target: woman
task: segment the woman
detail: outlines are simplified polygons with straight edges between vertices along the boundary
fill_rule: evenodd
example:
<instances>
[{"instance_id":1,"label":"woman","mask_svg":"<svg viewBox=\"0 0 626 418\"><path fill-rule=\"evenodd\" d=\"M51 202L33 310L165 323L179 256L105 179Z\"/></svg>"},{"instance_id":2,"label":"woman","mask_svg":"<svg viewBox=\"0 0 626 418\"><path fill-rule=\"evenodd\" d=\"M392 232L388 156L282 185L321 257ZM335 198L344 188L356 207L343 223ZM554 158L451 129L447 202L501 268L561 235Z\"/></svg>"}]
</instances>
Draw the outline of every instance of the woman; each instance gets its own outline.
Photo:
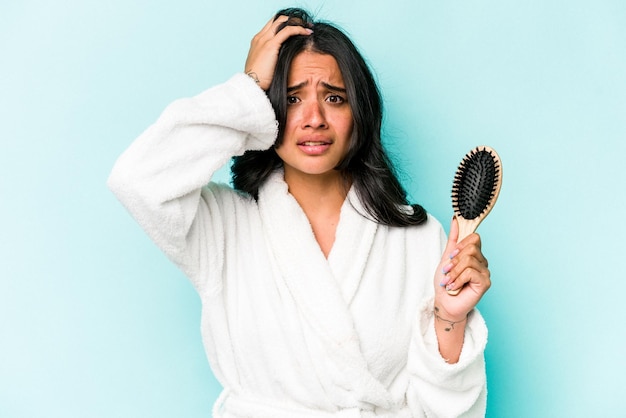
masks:
<instances>
[{"instance_id":1,"label":"woman","mask_svg":"<svg viewBox=\"0 0 626 418\"><path fill-rule=\"evenodd\" d=\"M209 361L224 390L212 411L215 417L364 417L484 416L486 389L483 355L487 332L483 320L474 308L490 284L487 262L480 251L480 238L475 233L457 244L458 229L454 220L447 242L439 223L418 205L408 206L404 191L394 175L380 142L381 101L370 71L351 41L333 25L313 20L301 9L281 10L252 40L245 72L190 99L177 100L118 158L108 185L157 244L190 278L202 300L202 336ZM212 174L233 156L233 188L210 182ZM450 296L445 290L461 288L459 296Z\"/></svg>"}]
</instances>

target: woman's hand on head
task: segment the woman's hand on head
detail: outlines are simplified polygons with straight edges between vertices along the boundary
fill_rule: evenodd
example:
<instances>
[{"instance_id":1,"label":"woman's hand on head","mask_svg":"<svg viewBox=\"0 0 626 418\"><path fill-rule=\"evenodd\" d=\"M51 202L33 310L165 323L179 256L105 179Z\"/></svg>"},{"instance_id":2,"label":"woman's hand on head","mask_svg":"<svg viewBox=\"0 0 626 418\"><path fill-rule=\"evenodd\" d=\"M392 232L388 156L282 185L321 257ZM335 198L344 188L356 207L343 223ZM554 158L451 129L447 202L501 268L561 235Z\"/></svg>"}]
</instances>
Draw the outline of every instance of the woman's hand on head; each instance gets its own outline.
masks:
<instances>
[{"instance_id":1,"label":"woman's hand on head","mask_svg":"<svg viewBox=\"0 0 626 418\"><path fill-rule=\"evenodd\" d=\"M272 18L252 39L245 65L245 72L257 80L259 85L263 90L267 90L270 86L276 65L280 48L283 42L292 36L299 35L309 35L313 30L300 26L287 25L277 33L276 31L279 26L288 20L288 16L280 16L276 19Z\"/></svg>"},{"instance_id":2,"label":"woman's hand on head","mask_svg":"<svg viewBox=\"0 0 626 418\"><path fill-rule=\"evenodd\" d=\"M490 274L487 260L482 253L480 236L475 233L468 236L458 243L457 242L459 231L457 221L455 217L452 222L446 248L435 276L435 305L440 311L441 316L452 321L462 320L474 308L491 285ZM457 295L449 295L448 290L460 290Z\"/></svg>"}]
</instances>

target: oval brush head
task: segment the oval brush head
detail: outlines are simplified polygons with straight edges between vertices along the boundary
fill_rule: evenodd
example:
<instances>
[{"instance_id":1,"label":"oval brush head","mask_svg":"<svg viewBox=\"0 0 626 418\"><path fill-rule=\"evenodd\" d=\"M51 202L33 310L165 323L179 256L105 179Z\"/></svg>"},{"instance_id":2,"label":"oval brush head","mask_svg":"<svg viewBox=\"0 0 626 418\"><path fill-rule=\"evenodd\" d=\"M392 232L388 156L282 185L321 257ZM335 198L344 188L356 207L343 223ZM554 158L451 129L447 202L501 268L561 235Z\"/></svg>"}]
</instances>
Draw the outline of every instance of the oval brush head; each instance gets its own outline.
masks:
<instances>
[{"instance_id":1,"label":"oval brush head","mask_svg":"<svg viewBox=\"0 0 626 418\"><path fill-rule=\"evenodd\" d=\"M493 207L499 194L502 182L502 167L500 158L494 150L487 146L479 146L467 153L458 167L454 178L452 190L452 206L459 225L459 241L474 232ZM452 295L458 294L460 289L447 292Z\"/></svg>"}]
</instances>

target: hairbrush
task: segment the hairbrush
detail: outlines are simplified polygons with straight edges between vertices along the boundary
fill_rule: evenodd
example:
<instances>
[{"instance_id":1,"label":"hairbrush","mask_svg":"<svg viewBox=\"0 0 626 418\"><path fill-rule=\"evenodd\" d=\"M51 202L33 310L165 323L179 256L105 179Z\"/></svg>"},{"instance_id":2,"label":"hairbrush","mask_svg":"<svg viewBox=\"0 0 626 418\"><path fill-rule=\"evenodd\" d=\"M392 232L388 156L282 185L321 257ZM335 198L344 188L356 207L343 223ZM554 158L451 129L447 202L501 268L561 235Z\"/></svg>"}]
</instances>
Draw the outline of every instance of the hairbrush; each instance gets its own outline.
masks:
<instances>
[{"instance_id":1,"label":"hairbrush","mask_svg":"<svg viewBox=\"0 0 626 418\"><path fill-rule=\"evenodd\" d=\"M502 183L502 166L500 158L494 149L487 146L478 146L465 155L458 167L454 178L452 190L452 207L458 223L459 231L458 242L474 232L492 209L498 197ZM451 295L457 295L461 289L447 291Z\"/></svg>"}]
</instances>

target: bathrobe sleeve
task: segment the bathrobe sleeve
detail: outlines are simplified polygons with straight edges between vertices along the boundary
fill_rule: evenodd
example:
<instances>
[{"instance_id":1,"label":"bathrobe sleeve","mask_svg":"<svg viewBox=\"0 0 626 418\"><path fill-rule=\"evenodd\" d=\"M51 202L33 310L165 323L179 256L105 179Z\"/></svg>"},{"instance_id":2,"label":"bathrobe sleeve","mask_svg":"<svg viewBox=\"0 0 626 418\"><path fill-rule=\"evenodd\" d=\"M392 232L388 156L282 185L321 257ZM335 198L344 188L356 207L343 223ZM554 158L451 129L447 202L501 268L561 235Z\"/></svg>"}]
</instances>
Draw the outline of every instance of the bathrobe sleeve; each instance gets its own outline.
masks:
<instances>
[{"instance_id":1,"label":"bathrobe sleeve","mask_svg":"<svg viewBox=\"0 0 626 418\"><path fill-rule=\"evenodd\" d=\"M117 160L108 180L108 186L152 239L192 280L196 286L202 263L220 265L219 246L223 245L221 238L220 200L225 195L231 199L243 198L230 190L214 185L205 188L214 173L232 157L248 150L268 149L273 143L277 133L277 125L272 107L264 92L245 74L237 74L225 83L216 86L192 98L180 99L169 105L154 124L141 134ZM209 257L217 258L206 263L206 256L197 256L209 253Z\"/></svg>"},{"instance_id":2,"label":"bathrobe sleeve","mask_svg":"<svg viewBox=\"0 0 626 418\"><path fill-rule=\"evenodd\" d=\"M484 351L487 340L487 329L483 319L477 309L471 312L466 327L464 344L459 362L452 364L446 363L439 353L437 339L434 327L433 305L432 300L425 303L420 309L418 323L410 345L410 352L407 366L412 375L407 396L407 404L412 405L419 405L427 417L484 417L486 409L486 375L484 357Z\"/></svg>"},{"instance_id":3,"label":"bathrobe sleeve","mask_svg":"<svg viewBox=\"0 0 626 418\"><path fill-rule=\"evenodd\" d=\"M413 411L420 410L428 417L484 417L486 410L486 375L484 353L487 341L487 327L479 311L475 308L469 315L465 329L464 342L459 360L456 364L448 364L439 353L438 342L435 330L434 303L434 294L432 279L428 278L425 297L418 308L409 349L407 368L411 377L407 393L407 402ZM431 236L431 240L438 243L439 251L433 250L436 256L432 257L432 265L436 266L447 242L447 238L440 224L436 222L438 231Z\"/></svg>"}]
</instances>

